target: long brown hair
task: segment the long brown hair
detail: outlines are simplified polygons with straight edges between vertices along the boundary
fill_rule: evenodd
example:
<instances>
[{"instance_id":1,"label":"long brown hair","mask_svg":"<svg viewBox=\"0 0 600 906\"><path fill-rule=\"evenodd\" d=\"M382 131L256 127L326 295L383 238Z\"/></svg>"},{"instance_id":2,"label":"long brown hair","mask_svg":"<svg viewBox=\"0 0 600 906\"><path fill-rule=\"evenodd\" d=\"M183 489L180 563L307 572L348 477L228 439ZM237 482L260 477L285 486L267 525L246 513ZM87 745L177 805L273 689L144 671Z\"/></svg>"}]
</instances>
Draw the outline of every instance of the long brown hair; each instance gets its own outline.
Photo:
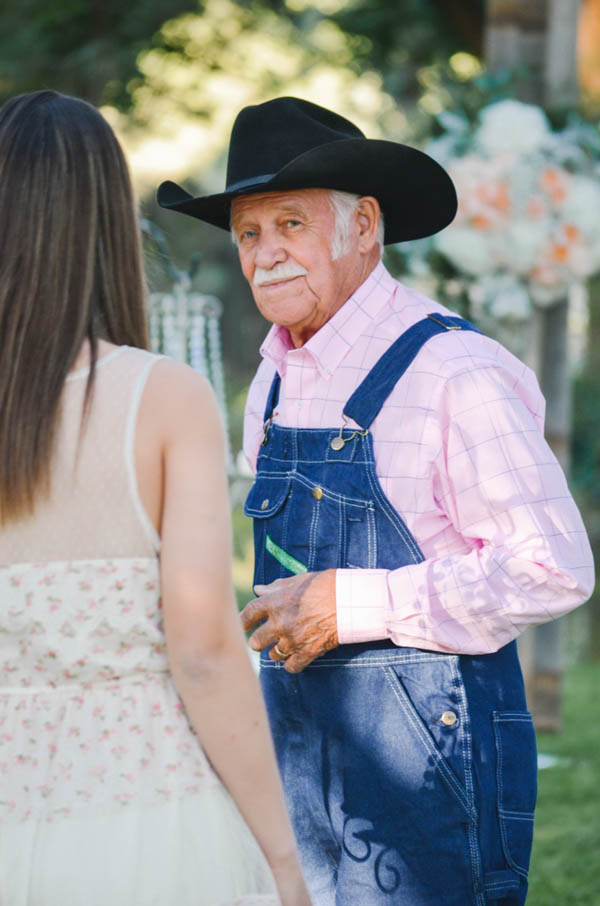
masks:
<instances>
[{"instance_id":1,"label":"long brown hair","mask_svg":"<svg viewBox=\"0 0 600 906\"><path fill-rule=\"evenodd\" d=\"M47 493L63 383L86 338L90 344L91 364L86 393L86 408L92 391L99 337L116 344L148 348L139 226L131 184L124 156L112 129L95 108L81 100L45 90L13 98L0 107L0 525L33 511L37 494Z\"/></svg>"}]
</instances>

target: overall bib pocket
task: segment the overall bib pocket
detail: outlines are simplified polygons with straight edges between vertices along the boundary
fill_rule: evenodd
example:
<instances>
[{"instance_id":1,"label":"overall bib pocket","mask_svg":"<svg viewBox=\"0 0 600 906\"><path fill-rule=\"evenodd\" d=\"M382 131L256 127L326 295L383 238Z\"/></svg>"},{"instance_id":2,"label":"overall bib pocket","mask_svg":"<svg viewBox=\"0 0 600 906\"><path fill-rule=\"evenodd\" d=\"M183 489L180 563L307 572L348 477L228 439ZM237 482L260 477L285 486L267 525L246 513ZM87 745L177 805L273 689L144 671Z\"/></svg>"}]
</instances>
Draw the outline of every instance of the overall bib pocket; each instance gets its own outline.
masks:
<instances>
[{"instance_id":1,"label":"overall bib pocket","mask_svg":"<svg viewBox=\"0 0 600 906\"><path fill-rule=\"evenodd\" d=\"M494 733L496 748L496 764L498 817L503 851L507 864L518 874L526 880L532 843L534 814L537 786L537 757L535 735L532 718L529 712L494 711L493 716Z\"/></svg>"},{"instance_id":2,"label":"overall bib pocket","mask_svg":"<svg viewBox=\"0 0 600 906\"><path fill-rule=\"evenodd\" d=\"M298 472L285 473L260 473L249 493L244 509L245 515L253 517L256 559L254 583L266 583L303 572L333 568L375 568L377 561L377 541L374 509L372 503L333 492L327 486L314 483Z\"/></svg>"},{"instance_id":3,"label":"overall bib pocket","mask_svg":"<svg viewBox=\"0 0 600 906\"><path fill-rule=\"evenodd\" d=\"M276 546L285 552L285 541L289 511L285 505L291 493L291 477L285 474L268 476L259 475L249 493L244 506L244 514L253 518L255 559L254 584L265 584L292 574L284 565L267 552L267 536L275 535Z\"/></svg>"}]
</instances>

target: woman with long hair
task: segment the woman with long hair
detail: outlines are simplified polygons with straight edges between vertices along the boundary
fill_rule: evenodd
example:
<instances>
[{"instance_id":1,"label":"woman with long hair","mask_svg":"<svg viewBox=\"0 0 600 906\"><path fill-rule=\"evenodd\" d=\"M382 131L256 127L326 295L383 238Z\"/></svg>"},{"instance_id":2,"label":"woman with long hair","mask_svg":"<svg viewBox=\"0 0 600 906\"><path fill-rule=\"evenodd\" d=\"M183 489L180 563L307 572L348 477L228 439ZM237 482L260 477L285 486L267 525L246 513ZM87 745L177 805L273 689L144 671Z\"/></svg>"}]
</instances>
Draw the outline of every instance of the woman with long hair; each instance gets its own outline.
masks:
<instances>
[{"instance_id":1,"label":"woman with long hair","mask_svg":"<svg viewBox=\"0 0 600 906\"><path fill-rule=\"evenodd\" d=\"M100 114L88 103L47 90L10 99L0 111L0 901L8 906L137 906L309 905L285 808L259 689L239 625L231 581L230 522L222 423L209 384L187 367L149 352L139 234L127 166L115 135Z\"/></svg>"}]
</instances>

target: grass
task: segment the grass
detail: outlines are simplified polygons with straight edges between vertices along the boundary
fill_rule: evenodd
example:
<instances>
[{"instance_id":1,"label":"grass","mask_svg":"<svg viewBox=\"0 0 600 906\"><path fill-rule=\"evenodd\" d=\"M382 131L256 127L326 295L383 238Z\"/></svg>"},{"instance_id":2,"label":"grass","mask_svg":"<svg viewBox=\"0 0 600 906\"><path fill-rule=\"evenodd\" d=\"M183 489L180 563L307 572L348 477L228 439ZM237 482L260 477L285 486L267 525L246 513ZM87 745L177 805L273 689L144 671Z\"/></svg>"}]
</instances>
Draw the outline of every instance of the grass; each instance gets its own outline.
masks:
<instances>
[{"instance_id":1,"label":"grass","mask_svg":"<svg viewBox=\"0 0 600 906\"><path fill-rule=\"evenodd\" d=\"M563 729L557 734L538 734L538 748L541 753L554 756L560 760L556 766L540 771L538 800L527 906L600 906L600 663L578 663L569 668L565 676L563 706Z\"/></svg>"}]
</instances>

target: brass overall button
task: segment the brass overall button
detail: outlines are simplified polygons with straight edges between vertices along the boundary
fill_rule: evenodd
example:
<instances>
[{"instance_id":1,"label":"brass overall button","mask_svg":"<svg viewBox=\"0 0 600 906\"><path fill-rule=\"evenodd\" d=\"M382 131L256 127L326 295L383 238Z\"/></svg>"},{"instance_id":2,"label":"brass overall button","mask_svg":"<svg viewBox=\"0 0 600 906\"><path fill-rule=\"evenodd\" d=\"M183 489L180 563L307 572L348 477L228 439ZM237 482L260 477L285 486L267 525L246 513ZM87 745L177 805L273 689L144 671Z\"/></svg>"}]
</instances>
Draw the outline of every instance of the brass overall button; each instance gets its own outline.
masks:
<instances>
[{"instance_id":1,"label":"brass overall button","mask_svg":"<svg viewBox=\"0 0 600 906\"><path fill-rule=\"evenodd\" d=\"M458 719L456 713L452 711L448 710L443 712L441 716L441 720L443 724L447 726L451 726L455 724Z\"/></svg>"},{"instance_id":2,"label":"brass overall button","mask_svg":"<svg viewBox=\"0 0 600 906\"><path fill-rule=\"evenodd\" d=\"M270 502L268 498L266 499L264 499L261 504L260 509L264 511L265 510L268 508Z\"/></svg>"},{"instance_id":3,"label":"brass overall button","mask_svg":"<svg viewBox=\"0 0 600 906\"><path fill-rule=\"evenodd\" d=\"M323 491L321 487L315 486L312 491L312 495L315 500L320 500L323 496Z\"/></svg>"}]
</instances>

